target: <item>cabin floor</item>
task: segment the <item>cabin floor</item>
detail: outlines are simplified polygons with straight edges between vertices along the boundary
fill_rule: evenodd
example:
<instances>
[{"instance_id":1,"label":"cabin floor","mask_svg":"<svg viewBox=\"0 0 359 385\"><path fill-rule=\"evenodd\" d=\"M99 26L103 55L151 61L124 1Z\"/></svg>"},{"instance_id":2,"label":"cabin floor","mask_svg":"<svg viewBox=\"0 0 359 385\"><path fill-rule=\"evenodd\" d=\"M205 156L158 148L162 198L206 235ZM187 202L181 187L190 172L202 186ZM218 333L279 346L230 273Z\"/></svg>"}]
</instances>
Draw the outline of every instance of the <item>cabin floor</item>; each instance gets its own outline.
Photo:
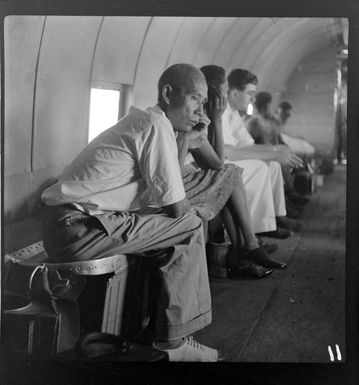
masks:
<instances>
[{"instance_id":1,"label":"cabin floor","mask_svg":"<svg viewBox=\"0 0 359 385\"><path fill-rule=\"evenodd\" d=\"M288 263L286 270L276 271L267 278L259 280L245 280L211 279L211 285L213 312L213 321L210 326L197 335L199 341L222 350L231 362L331 362L330 345L335 361L345 360L345 248L346 170L345 166L338 166L333 174L326 177L324 184L310 199L299 219L304 225L302 232L283 240L276 240L268 238L268 242L277 242L280 249L271 255L274 259Z\"/></svg>"}]
</instances>

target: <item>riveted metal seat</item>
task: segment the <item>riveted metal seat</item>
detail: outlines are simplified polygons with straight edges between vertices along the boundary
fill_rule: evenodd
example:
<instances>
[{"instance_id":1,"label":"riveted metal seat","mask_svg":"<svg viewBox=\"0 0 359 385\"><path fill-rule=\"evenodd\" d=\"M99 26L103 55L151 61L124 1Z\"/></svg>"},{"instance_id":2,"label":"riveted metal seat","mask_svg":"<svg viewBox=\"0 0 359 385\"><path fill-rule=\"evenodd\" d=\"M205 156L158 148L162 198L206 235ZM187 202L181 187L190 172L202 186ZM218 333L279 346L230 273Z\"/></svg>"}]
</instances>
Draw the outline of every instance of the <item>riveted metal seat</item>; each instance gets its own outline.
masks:
<instances>
[{"instance_id":1,"label":"riveted metal seat","mask_svg":"<svg viewBox=\"0 0 359 385\"><path fill-rule=\"evenodd\" d=\"M117 254L93 260L66 262L53 262L49 257L44 248L43 240L4 255L4 260L6 267L5 284L6 308L4 312L8 327L15 322L20 322L22 327L24 319L33 321L37 315L44 314L42 310L45 306L52 310L54 304L60 303L62 307L70 308L71 324L67 326L72 332L70 341L63 344L57 343L45 350L35 345L31 350L49 353L60 352L73 347L80 334L80 324L78 302L79 297L85 287L85 277L96 276L103 276L104 290L98 287L98 291L103 292L102 305L99 303L100 311L102 306L102 319L101 332L119 335L121 331L126 285L129 267L136 259L127 255ZM48 285L43 286L42 280L37 278L44 274L49 278ZM9 345L22 345L24 341L9 339ZM25 301L25 306L13 307L14 303ZM43 295L45 292L51 296ZM67 312L66 317L70 320ZM42 338L39 334L37 339Z\"/></svg>"},{"instance_id":2,"label":"riveted metal seat","mask_svg":"<svg viewBox=\"0 0 359 385\"><path fill-rule=\"evenodd\" d=\"M11 253L4 256L4 262L10 262L25 266L33 267L40 266L49 270L50 271L68 271L78 275L101 275L111 273L117 274L128 268L128 255L118 254L88 261L79 261L59 263L60 262L52 262L49 258L43 246L43 240Z\"/></svg>"},{"instance_id":3,"label":"riveted metal seat","mask_svg":"<svg viewBox=\"0 0 359 385\"><path fill-rule=\"evenodd\" d=\"M16 267L21 267L20 274L26 269L26 277L21 279L32 281L37 271L51 274L50 289L54 298L59 297L62 303L75 292L77 298L70 298L70 302L80 309L81 329L93 331L92 326L103 333L133 336L139 333L139 339L146 339L146 332L152 328L153 318L156 308L148 288L150 284L154 289L150 292L157 292L158 279L151 278L158 263L167 254L167 250L154 250L150 252L124 255L125 254L116 254L97 259L84 261L62 262L52 261L44 249L43 241L39 241L10 253L5 254L4 261L10 273L5 279L5 294L10 296L15 285L15 296L18 291L19 274ZM14 318L9 318L23 314L27 316L33 307L31 295L30 304L24 307L7 309L4 312L12 323ZM76 337L72 339L72 344L79 337L80 321L73 320ZM126 295L128 283L130 282L130 293ZM11 274L11 266L15 267L15 273ZM144 327L143 323L149 324L148 330ZM42 298L35 304L42 305ZM95 305L93 301L95 297L99 302ZM90 280L84 283L86 275ZM100 276L95 280L90 276ZM92 302L91 309L86 304ZM24 288L27 285L21 285L20 289ZM64 349L57 349L58 353ZM68 343L67 347L73 348Z\"/></svg>"}]
</instances>

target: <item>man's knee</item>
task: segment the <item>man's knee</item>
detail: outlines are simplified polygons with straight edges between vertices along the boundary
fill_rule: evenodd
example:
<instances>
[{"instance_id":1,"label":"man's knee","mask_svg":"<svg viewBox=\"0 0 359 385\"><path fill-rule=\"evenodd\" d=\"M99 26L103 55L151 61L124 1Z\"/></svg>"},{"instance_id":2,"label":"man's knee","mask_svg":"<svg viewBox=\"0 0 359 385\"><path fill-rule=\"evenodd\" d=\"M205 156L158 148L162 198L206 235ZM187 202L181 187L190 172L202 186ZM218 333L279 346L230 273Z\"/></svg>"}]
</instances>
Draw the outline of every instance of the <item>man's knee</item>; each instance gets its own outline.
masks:
<instances>
[{"instance_id":1,"label":"man's knee","mask_svg":"<svg viewBox=\"0 0 359 385\"><path fill-rule=\"evenodd\" d=\"M195 213L191 212L187 213L185 213L181 218L181 223L186 226L188 230L203 230L203 225L202 221Z\"/></svg>"},{"instance_id":2,"label":"man's knee","mask_svg":"<svg viewBox=\"0 0 359 385\"><path fill-rule=\"evenodd\" d=\"M279 162L275 161L270 161L269 164L269 169L277 172L280 171L281 173L281 166Z\"/></svg>"},{"instance_id":3,"label":"man's knee","mask_svg":"<svg viewBox=\"0 0 359 385\"><path fill-rule=\"evenodd\" d=\"M252 171L257 181L258 179L263 181L267 180L270 176L270 174L269 167L267 163L261 160L253 160L252 167Z\"/></svg>"},{"instance_id":4,"label":"man's knee","mask_svg":"<svg viewBox=\"0 0 359 385\"><path fill-rule=\"evenodd\" d=\"M271 161L269 164L269 171L272 182L279 183L277 184L282 185L283 183L283 178L282 167L280 163L275 161Z\"/></svg>"},{"instance_id":5,"label":"man's knee","mask_svg":"<svg viewBox=\"0 0 359 385\"><path fill-rule=\"evenodd\" d=\"M264 174L268 173L269 169L268 164L264 161L257 159L255 160L251 160L251 167L253 168L254 172L258 174L259 173L264 173Z\"/></svg>"}]
</instances>

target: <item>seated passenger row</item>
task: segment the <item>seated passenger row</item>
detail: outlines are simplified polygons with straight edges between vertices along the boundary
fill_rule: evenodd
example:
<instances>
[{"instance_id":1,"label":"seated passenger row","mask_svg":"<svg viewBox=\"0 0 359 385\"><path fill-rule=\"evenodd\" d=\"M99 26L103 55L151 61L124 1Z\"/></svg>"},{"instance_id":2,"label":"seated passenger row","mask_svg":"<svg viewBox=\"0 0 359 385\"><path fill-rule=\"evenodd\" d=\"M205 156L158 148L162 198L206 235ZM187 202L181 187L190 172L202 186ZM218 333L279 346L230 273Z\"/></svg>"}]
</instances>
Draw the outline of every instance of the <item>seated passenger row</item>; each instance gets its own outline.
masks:
<instances>
[{"instance_id":1,"label":"seated passenger row","mask_svg":"<svg viewBox=\"0 0 359 385\"><path fill-rule=\"evenodd\" d=\"M292 106L289 102L283 101L279 104L274 114L272 114L271 107L272 97L270 93L264 91L256 94L256 98L254 104L254 112L252 117L246 117L245 122L246 128L254 140L256 144L279 145L288 145L295 153L301 157L303 166L308 167L308 163L314 153L314 148L308 143L303 140L286 135L283 131L291 114ZM292 218L296 218L300 212L300 205L307 203L308 199L297 195L294 185L294 180L297 170L289 165L282 164L282 175L283 173L287 213Z\"/></svg>"},{"instance_id":2,"label":"seated passenger row","mask_svg":"<svg viewBox=\"0 0 359 385\"><path fill-rule=\"evenodd\" d=\"M220 361L222 355L215 349L201 345L190 336L212 322L211 301L202 220L211 220L220 213L231 241L233 252L229 261L232 274L253 278L265 278L275 269L284 269L286 265L271 259L267 253L274 247L264 244L263 236L284 238L298 228L298 223L286 217L286 202L282 169L303 167L303 161L285 144L257 144L247 130L243 119L249 103L255 100L257 77L248 71L239 69L232 71L227 78L223 68L211 65L203 67L202 71L189 64L177 64L165 69L158 82L158 100L155 106L142 110L132 107L128 115L90 142L64 171L57 183L47 188L42 195L44 205L43 238L46 251L53 261L73 261L97 259L116 253L123 254L140 253L144 259L147 252L160 249L167 250L166 256L161 259L159 269L162 285L158 300L154 348L167 352L170 361ZM307 203L292 191L287 195L301 204ZM188 163L189 153L196 163Z\"/></svg>"}]
</instances>

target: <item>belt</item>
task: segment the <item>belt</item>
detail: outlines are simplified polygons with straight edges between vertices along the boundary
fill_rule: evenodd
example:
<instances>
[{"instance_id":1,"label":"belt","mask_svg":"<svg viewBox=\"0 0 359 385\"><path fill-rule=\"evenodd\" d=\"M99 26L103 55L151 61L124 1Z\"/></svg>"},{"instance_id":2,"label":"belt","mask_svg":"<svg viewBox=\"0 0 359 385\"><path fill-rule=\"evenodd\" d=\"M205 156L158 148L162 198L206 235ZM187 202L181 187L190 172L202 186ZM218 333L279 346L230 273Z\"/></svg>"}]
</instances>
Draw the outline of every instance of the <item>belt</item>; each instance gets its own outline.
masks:
<instances>
[{"instance_id":1,"label":"belt","mask_svg":"<svg viewBox=\"0 0 359 385\"><path fill-rule=\"evenodd\" d=\"M93 217L76 209L74 206L66 204L67 205L53 206L45 206L48 213L48 220L53 223L62 224L60 225L70 226L77 223L83 223L87 221Z\"/></svg>"}]
</instances>

